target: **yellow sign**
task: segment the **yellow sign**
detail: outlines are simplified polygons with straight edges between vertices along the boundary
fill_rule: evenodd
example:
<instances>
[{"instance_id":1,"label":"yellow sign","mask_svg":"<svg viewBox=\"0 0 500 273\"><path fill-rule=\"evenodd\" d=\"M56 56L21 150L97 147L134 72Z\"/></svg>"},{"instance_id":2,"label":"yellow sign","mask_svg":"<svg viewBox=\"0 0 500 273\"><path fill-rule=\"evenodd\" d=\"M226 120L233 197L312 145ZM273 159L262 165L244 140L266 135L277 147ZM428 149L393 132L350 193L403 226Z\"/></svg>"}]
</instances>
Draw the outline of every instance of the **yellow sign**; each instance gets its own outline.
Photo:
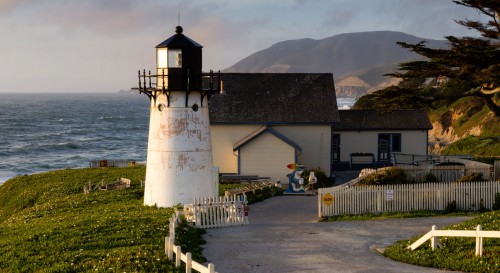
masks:
<instances>
[{"instance_id":1,"label":"yellow sign","mask_svg":"<svg viewBox=\"0 0 500 273\"><path fill-rule=\"evenodd\" d=\"M330 193L326 193L322 198L322 202L326 205L329 206L333 203L334 199L334 198Z\"/></svg>"}]
</instances>

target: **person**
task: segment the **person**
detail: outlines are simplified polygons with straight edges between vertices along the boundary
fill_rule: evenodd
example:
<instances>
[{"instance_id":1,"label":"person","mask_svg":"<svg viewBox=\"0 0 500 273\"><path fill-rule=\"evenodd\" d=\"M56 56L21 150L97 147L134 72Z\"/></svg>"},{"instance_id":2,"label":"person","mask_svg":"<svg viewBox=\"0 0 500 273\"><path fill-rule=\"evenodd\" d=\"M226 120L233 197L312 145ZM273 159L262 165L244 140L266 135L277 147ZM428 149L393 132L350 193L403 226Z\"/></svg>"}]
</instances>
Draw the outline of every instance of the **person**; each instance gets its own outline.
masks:
<instances>
[{"instance_id":1,"label":"person","mask_svg":"<svg viewBox=\"0 0 500 273\"><path fill-rule=\"evenodd\" d=\"M280 179L277 179L274 185L276 187L281 187Z\"/></svg>"}]
</instances>

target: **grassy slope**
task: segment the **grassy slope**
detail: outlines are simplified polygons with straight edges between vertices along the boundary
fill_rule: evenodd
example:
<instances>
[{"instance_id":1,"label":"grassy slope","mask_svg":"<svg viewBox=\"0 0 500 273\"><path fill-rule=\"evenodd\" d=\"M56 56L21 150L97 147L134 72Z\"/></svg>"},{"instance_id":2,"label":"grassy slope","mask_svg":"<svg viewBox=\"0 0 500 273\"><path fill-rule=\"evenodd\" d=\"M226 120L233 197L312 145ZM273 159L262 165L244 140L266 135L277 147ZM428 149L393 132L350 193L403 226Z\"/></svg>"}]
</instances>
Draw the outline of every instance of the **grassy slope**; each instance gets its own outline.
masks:
<instances>
[{"instance_id":1,"label":"grassy slope","mask_svg":"<svg viewBox=\"0 0 500 273\"><path fill-rule=\"evenodd\" d=\"M428 113L431 121L440 120L444 127L449 127L453 128L456 134L462 139L448 146L443 152L443 154L468 154L478 156L500 156L500 119L493 116L485 105L481 98L467 97L458 100L449 106L444 106ZM472 136L466 137L467 132L477 126L482 126L482 132L480 136ZM455 120L451 120L450 110L459 113L464 113L461 117ZM500 99L497 98L497 104Z\"/></svg>"},{"instance_id":2,"label":"grassy slope","mask_svg":"<svg viewBox=\"0 0 500 273\"><path fill-rule=\"evenodd\" d=\"M168 217L172 214L172 209L159 209L142 206L143 190L138 183L144 176L144 167L130 168L89 169L57 171L14 178L0 186L0 272L84 272L88 271L113 272L146 272L165 271L167 266L163 253L164 237L168 232ZM91 181L95 184L100 181L111 182L121 177L132 178L133 184L130 189L111 191L96 191L89 194L83 194L83 185Z\"/></svg>"}]
</instances>

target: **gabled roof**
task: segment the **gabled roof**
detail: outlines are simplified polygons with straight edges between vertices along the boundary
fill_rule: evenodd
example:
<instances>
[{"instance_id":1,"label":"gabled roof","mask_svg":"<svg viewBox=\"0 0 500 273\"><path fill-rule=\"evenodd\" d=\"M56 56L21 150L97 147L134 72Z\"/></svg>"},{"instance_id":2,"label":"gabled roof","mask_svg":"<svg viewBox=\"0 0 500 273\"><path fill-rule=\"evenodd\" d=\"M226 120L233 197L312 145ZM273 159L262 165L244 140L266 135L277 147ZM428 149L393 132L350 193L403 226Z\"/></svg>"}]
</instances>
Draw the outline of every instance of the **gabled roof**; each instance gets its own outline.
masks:
<instances>
[{"instance_id":1,"label":"gabled roof","mask_svg":"<svg viewBox=\"0 0 500 273\"><path fill-rule=\"evenodd\" d=\"M432 129L432 125L425 110L397 110L386 113L380 113L370 110L339 110L340 118L340 123L334 125L333 130L397 130L395 129L404 130L428 130Z\"/></svg>"},{"instance_id":2,"label":"gabled roof","mask_svg":"<svg viewBox=\"0 0 500 273\"><path fill-rule=\"evenodd\" d=\"M239 149L243 146L249 143L260 136L261 135L267 132L268 132L275 136L284 142L293 147L297 150L301 152L302 150L300 146L282 134L280 133L268 126L262 126L262 127L245 137L233 145L233 151L235 151Z\"/></svg>"},{"instance_id":3,"label":"gabled roof","mask_svg":"<svg viewBox=\"0 0 500 273\"><path fill-rule=\"evenodd\" d=\"M222 73L226 95L213 95L210 100L210 120L212 124L286 124L293 123L330 124L339 121L337 105L333 78L333 74L321 73Z\"/></svg>"}]
</instances>

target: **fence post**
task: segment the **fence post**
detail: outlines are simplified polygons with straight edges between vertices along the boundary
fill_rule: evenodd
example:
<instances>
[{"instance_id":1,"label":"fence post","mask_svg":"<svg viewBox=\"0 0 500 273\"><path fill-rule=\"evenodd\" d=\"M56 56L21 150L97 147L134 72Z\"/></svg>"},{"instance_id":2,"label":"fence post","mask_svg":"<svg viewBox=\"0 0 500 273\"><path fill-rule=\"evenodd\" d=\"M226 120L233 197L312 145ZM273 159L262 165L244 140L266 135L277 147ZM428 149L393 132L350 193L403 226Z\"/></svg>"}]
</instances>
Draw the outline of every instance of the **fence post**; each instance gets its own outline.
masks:
<instances>
[{"instance_id":1,"label":"fence post","mask_svg":"<svg viewBox=\"0 0 500 273\"><path fill-rule=\"evenodd\" d=\"M317 193L318 205L318 218L321 219L322 217L322 209L321 211L322 205L322 193L321 189L318 189Z\"/></svg>"},{"instance_id":2,"label":"fence post","mask_svg":"<svg viewBox=\"0 0 500 273\"><path fill-rule=\"evenodd\" d=\"M435 225L433 225L431 230L432 232L432 236L430 240L431 240L431 246L432 250L435 250L437 248L439 239L435 235L435 231L437 228L437 226Z\"/></svg>"},{"instance_id":3,"label":"fence post","mask_svg":"<svg viewBox=\"0 0 500 273\"><path fill-rule=\"evenodd\" d=\"M175 249L176 256L175 265L177 268L181 266L181 257L182 255L181 246L176 246Z\"/></svg>"},{"instance_id":4,"label":"fence post","mask_svg":"<svg viewBox=\"0 0 500 273\"><path fill-rule=\"evenodd\" d=\"M482 231L482 226L480 225L478 225L476 229L476 246L475 255L478 256L482 256L483 248L483 239L479 233Z\"/></svg>"},{"instance_id":5,"label":"fence post","mask_svg":"<svg viewBox=\"0 0 500 273\"><path fill-rule=\"evenodd\" d=\"M208 266L209 273L215 273L215 265L213 263L209 263Z\"/></svg>"},{"instance_id":6,"label":"fence post","mask_svg":"<svg viewBox=\"0 0 500 273\"><path fill-rule=\"evenodd\" d=\"M186 273L191 273L192 263L192 255L189 251L187 254L186 252Z\"/></svg>"},{"instance_id":7,"label":"fence post","mask_svg":"<svg viewBox=\"0 0 500 273\"><path fill-rule=\"evenodd\" d=\"M169 235L171 238L175 238L175 225L172 221L170 224L169 222Z\"/></svg>"},{"instance_id":8,"label":"fence post","mask_svg":"<svg viewBox=\"0 0 500 273\"><path fill-rule=\"evenodd\" d=\"M165 238L165 254L168 255L169 242L169 238L167 235Z\"/></svg>"},{"instance_id":9,"label":"fence post","mask_svg":"<svg viewBox=\"0 0 500 273\"><path fill-rule=\"evenodd\" d=\"M168 258L171 262L173 259L173 252L174 238L169 238L168 249Z\"/></svg>"}]
</instances>

